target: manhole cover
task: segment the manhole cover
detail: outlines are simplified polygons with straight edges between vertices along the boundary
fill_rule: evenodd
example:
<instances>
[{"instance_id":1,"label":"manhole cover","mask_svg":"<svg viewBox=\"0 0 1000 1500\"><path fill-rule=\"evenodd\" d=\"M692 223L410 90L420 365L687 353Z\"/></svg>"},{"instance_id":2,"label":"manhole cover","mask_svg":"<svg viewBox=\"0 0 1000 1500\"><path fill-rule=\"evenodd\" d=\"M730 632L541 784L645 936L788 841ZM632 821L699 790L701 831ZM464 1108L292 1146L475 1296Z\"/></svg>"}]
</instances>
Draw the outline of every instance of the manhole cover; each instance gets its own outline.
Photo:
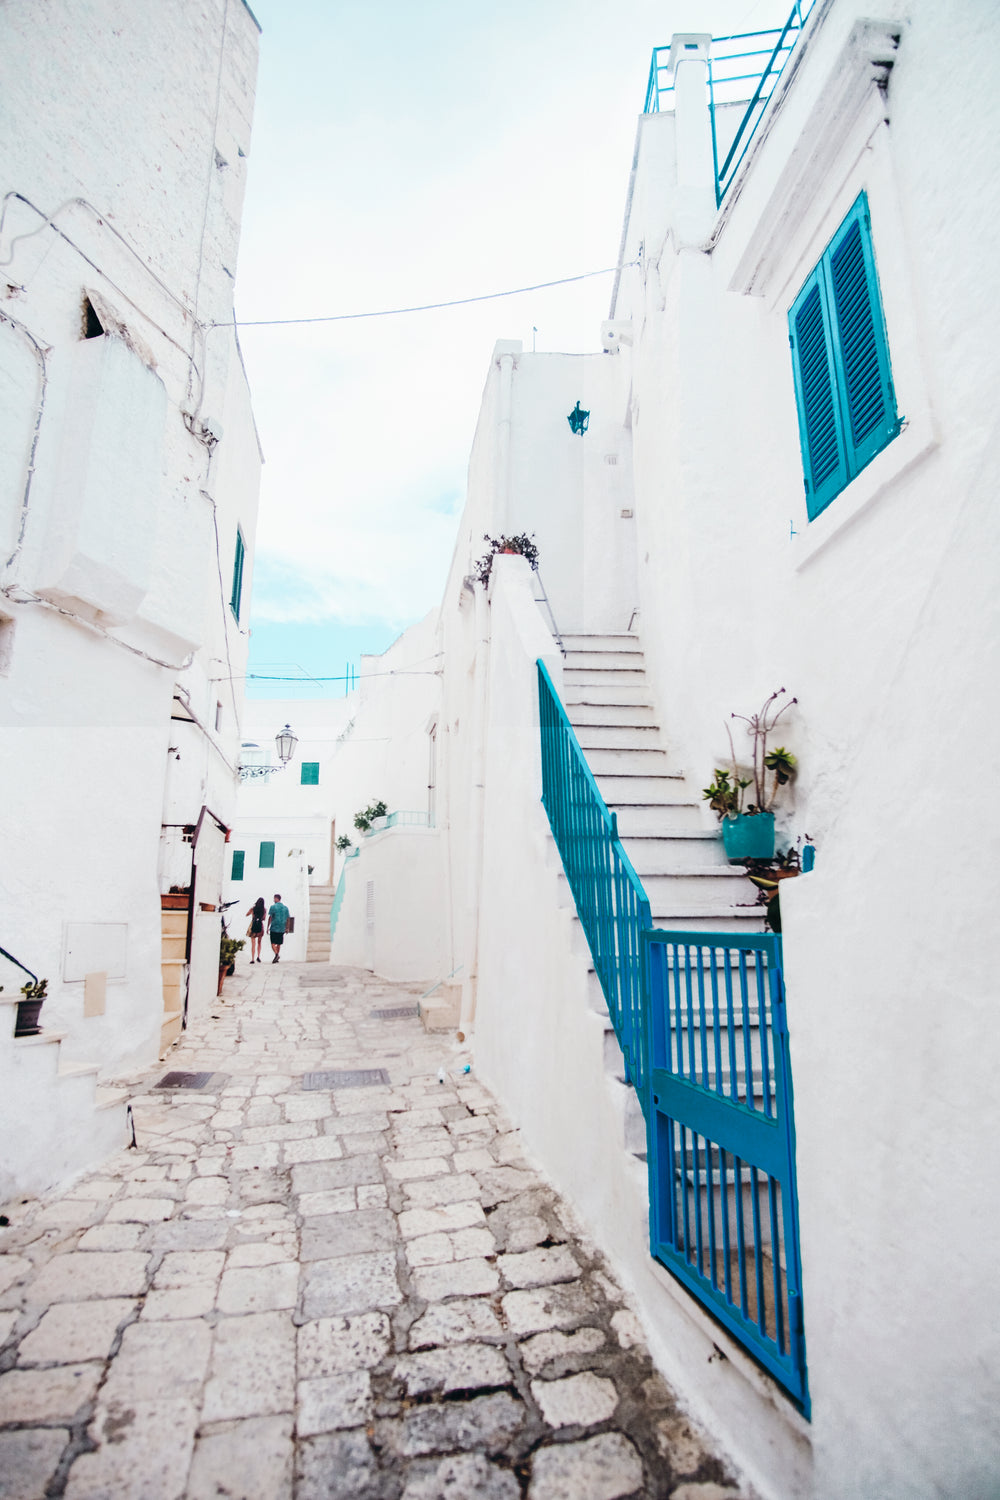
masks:
<instances>
[{"instance_id":1,"label":"manhole cover","mask_svg":"<svg viewBox=\"0 0 1000 1500\"><path fill-rule=\"evenodd\" d=\"M328 1090L389 1084L389 1078L385 1069L368 1069L336 1072L332 1071L307 1073L303 1075L302 1086L304 1090Z\"/></svg>"},{"instance_id":2,"label":"manhole cover","mask_svg":"<svg viewBox=\"0 0 1000 1500\"><path fill-rule=\"evenodd\" d=\"M155 1087L159 1089L204 1089L215 1076L212 1072L203 1072L193 1073L173 1071L163 1077Z\"/></svg>"},{"instance_id":3,"label":"manhole cover","mask_svg":"<svg viewBox=\"0 0 1000 1500\"><path fill-rule=\"evenodd\" d=\"M370 1014L371 1018L382 1019L412 1018L419 1016L419 1007L414 1005L401 1007L373 1010Z\"/></svg>"}]
</instances>

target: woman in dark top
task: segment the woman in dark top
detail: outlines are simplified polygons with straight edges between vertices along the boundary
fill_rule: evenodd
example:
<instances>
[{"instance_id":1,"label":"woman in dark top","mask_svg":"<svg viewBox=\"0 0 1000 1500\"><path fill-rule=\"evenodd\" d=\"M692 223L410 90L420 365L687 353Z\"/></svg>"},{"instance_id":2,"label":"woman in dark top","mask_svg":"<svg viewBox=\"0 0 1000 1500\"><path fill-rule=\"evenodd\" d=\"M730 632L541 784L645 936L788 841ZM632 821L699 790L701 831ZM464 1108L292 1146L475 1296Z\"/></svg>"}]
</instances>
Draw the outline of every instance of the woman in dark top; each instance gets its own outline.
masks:
<instances>
[{"instance_id":1,"label":"woman in dark top","mask_svg":"<svg viewBox=\"0 0 1000 1500\"><path fill-rule=\"evenodd\" d=\"M263 897L259 897L251 908L247 911L246 915L252 918L248 932L251 944L251 962L261 963L260 954L266 914L266 903Z\"/></svg>"}]
</instances>

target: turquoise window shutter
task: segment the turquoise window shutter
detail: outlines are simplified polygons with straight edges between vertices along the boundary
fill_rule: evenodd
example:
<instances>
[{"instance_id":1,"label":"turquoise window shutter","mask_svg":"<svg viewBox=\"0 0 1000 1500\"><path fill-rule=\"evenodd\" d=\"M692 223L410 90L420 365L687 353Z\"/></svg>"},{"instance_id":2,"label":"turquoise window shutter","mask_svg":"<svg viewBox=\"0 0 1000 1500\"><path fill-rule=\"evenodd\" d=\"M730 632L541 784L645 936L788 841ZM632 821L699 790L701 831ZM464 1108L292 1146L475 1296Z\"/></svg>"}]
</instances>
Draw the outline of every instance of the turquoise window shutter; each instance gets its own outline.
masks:
<instances>
[{"instance_id":1,"label":"turquoise window shutter","mask_svg":"<svg viewBox=\"0 0 1000 1500\"><path fill-rule=\"evenodd\" d=\"M319 771L320 767L318 762L302 762L300 773L300 784L305 785L319 785Z\"/></svg>"},{"instance_id":2,"label":"turquoise window shutter","mask_svg":"<svg viewBox=\"0 0 1000 1500\"><path fill-rule=\"evenodd\" d=\"M236 545L235 549L233 575L230 605L235 618L239 623L242 591L245 551L245 545L241 531L237 527Z\"/></svg>"},{"instance_id":3,"label":"turquoise window shutter","mask_svg":"<svg viewBox=\"0 0 1000 1500\"><path fill-rule=\"evenodd\" d=\"M831 244L827 272L836 314L835 324L847 431L853 454L853 471L858 473L898 432L885 329L871 237L866 195L861 196Z\"/></svg>"},{"instance_id":4,"label":"turquoise window shutter","mask_svg":"<svg viewBox=\"0 0 1000 1500\"><path fill-rule=\"evenodd\" d=\"M825 285L818 267L803 289L790 314L792 333L791 338L808 511L810 520L821 511L849 481L842 421L836 386L836 372L833 357L829 312Z\"/></svg>"},{"instance_id":5,"label":"turquoise window shutter","mask_svg":"<svg viewBox=\"0 0 1000 1500\"><path fill-rule=\"evenodd\" d=\"M813 520L899 431L871 234L866 193L861 194L803 287L789 313L790 337L809 520Z\"/></svg>"},{"instance_id":6,"label":"turquoise window shutter","mask_svg":"<svg viewBox=\"0 0 1000 1500\"><path fill-rule=\"evenodd\" d=\"M244 873L245 851L239 850L233 850L232 861L231 879L234 881L242 881L244 877Z\"/></svg>"},{"instance_id":7,"label":"turquoise window shutter","mask_svg":"<svg viewBox=\"0 0 1000 1500\"><path fill-rule=\"evenodd\" d=\"M259 852L259 868L264 869L274 868L275 858L275 845L273 841L271 842L261 842Z\"/></svg>"}]
</instances>

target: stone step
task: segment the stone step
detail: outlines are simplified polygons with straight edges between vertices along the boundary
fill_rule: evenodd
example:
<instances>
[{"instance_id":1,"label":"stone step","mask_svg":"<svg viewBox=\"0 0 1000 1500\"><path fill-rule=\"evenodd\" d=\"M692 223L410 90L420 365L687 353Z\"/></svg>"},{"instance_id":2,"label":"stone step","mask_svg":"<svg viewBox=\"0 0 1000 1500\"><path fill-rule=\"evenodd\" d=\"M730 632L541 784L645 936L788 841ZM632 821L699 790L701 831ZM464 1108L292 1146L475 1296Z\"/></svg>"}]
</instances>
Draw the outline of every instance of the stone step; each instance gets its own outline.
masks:
<instances>
[{"instance_id":1,"label":"stone step","mask_svg":"<svg viewBox=\"0 0 1000 1500\"><path fill-rule=\"evenodd\" d=\"M608 650L633 652L641 654L642 649L639 637L633 633L611 634L585 634L575 633L562 636L563 645L567 652L580 651L601 651Z\"/></svg>"},{"instance_id":2,"label":"stone step","mask_svg":"<svg viewBox=\"0 0 1000 1500\"><path fill-rule=\"evenodd\" d=\"M161 933L164 937L170 935L178 935L186 936L188 924L188 912L184 910L175 910L161 910Z\"/></svg>"},{"instance_id":3,"label":"stone step","mask_svg":"<svg viewBox=\"0 0 1000 1500\"><path fill-rule=\"evenodd\" d=\"M618 681L606 684L592 682L588 683L568 682L564 684L563 703L572 724L577 721L579 709L611 708L647 708L653 716L653 705L650 699L648 689L641 675L636 674L638 681L630 685Z\"/></svg>"},{"instance_id":4,"label":"stone step","mask_svg":"<svg viewBox=\"0 0 1000 1500\"><path fill-rule=\"evenodd\" d=\"M158 1054L161 1061L171 1046L180 1036L182 1031L183 1009L172 1009L164 1011L160 1034L160 1040Z\"/></svg>"},{"instance_id":5,"label":"stone step","mask_svg":"<svg viewBox=\"0 0 1000 1500\"><path fill-rule=\"evenodd\" d=\"M604 673L611 671L644 671L644 658L641 651L624 651L617 649L595 650L574 650L568 650L564 662L564 681L565 674L582 670L589 672L596 671Z\"/></svg>"},{"instance_id":6,"label":"stone step","mask_svg":"<svg viewBox=\"0 0 1000 1500\"><path fill-rule=\"evenodd\" d=\"M634 835L645 837L666 836L688 833L700 833L703 828L701 806L678 795L675 801L665 801L626 803L620 799L613 804L618 817L619 834L625 843Z\"/></svg>"},{"instance_id":7,"label":"stone step","mask_svg":"<svg viewBox=\"0 0 1000 1500\"><path fill-rule=\"evenodd\" d=\"M652 909L676 904L682 910L698 910L703 904L707 910L721 906L737 908L745 901L753 904L754 889L746 879L728 868L717 869L708 866L678 870L669 874L639 876ZM558 876L560 905L567 906L573 905L573 898L565 872L560 870Z\"/></svg>"},{"instance_id":8,"label":"stone step","mask_svg":"<svg viewBox=\"0 0 1000 1500\"><path fill-rule=\"evenodd\" d=\"M642 879L649 875L669 874L675 869L686 869L707 867L739 871L742 867L728 865L720 837L701 829L667 834L650 835L634 834L621 836L629 860ZM619 827L623 819L619 816Z\"/></svg>"},{"instance_id":9,"label":"stone step","mask_svg":"<svg viewBox=\"0 0 1000 1500\"><path fill-rule=\"evenodd\" d=\"M585 702L564 698L564 705L573 728L578 734L584 728L590 726L612 726L618 728L648 727L658 731L657 719L652 705L648 703L632 704Z\"/></svg>"},{"instance_id":10,"label":"stone step","mask_svg":"<svg viewBox=\"0 0 1000 1500\"><path fill-rule=\"evenodd\" d=\"M582 724L574 726L578 742L589 758L591 752L619 749L628 750L661 750L659 729L654 721L635 725L607 724Z\"/></svg>"},{"instance_id":11,"label":"stone step","mask_svg":"<svg viewBox=\"0 0 1000 1500\"><path fill-rule=\"evenodd\" d=\"M602 796L610 808L643 805L667 805L690 801L690 794L683 778L672 774L625 774L594 772Z\"/></svg>"},{"instance_id":12,"label":"stone step","mask_svg":"<svg viewBox=\"0 0 1000 1500\"><path fill-rule=\"evenodd\" d=\"M665 752L659 746L637 747L594 748L586 751L586 760L595 777L620 774L625 776L646 775L664 776L671 780L682 781L684 776L673 768Z\"/></svg>"},{"instance_id":13,"label":"stone step","mask_svg":"<svg viewBox=\"0 0 1000 1500\"><path fill-rule=\"evenodd\" d=\"M161 938L161 953L163 961L185 961L186 943L186 933L168 934L164 933Z\"/></svg>"},{"instance_id":14,"label":"stone step","mask_svg":"<svg viewBox=\"0 0 1000 1500\"><path fill-rule=\"evenodd\" d=\"M597 666L575 665L571 657L567 659L563 675L564 688L598 688L605 690L612 687L627 686L646 689L645 671L641 664L633 667Z\"/></svg>"}]
</instances>

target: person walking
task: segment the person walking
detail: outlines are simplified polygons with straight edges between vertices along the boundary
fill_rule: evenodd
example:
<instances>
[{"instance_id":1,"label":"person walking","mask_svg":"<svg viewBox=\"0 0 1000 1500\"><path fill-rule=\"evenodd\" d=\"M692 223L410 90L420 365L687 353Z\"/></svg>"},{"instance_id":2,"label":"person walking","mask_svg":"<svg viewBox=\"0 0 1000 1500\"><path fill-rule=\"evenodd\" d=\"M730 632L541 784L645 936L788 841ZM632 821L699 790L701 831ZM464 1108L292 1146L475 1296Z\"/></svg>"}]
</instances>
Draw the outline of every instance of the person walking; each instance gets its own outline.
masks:
<instances>
[{"instance_id":1,"label":"person walking","mask_svg":"<svg viewBox=\"0 0 1000 1500\"><path fill-rule=\"evenodd\" d=\"M248 934L251 945L251 962L261 963L261 948L267 909L264 897L259 897L251 908L245 914L251 918Z\"/></svg>"},{"instance_id":2,"label":"person walking","mask_svg":"<svg viewBox=\"0 0 1000 1500\"><path fill-rule=\"evenodd\" d=\"M268 910L267 921L267 927L274 956L272 962L278 964L281 950L290 915L288 908L282 903L280 894L276 893L274 897L274 902Z\"/></svg>"}]
</instances>

